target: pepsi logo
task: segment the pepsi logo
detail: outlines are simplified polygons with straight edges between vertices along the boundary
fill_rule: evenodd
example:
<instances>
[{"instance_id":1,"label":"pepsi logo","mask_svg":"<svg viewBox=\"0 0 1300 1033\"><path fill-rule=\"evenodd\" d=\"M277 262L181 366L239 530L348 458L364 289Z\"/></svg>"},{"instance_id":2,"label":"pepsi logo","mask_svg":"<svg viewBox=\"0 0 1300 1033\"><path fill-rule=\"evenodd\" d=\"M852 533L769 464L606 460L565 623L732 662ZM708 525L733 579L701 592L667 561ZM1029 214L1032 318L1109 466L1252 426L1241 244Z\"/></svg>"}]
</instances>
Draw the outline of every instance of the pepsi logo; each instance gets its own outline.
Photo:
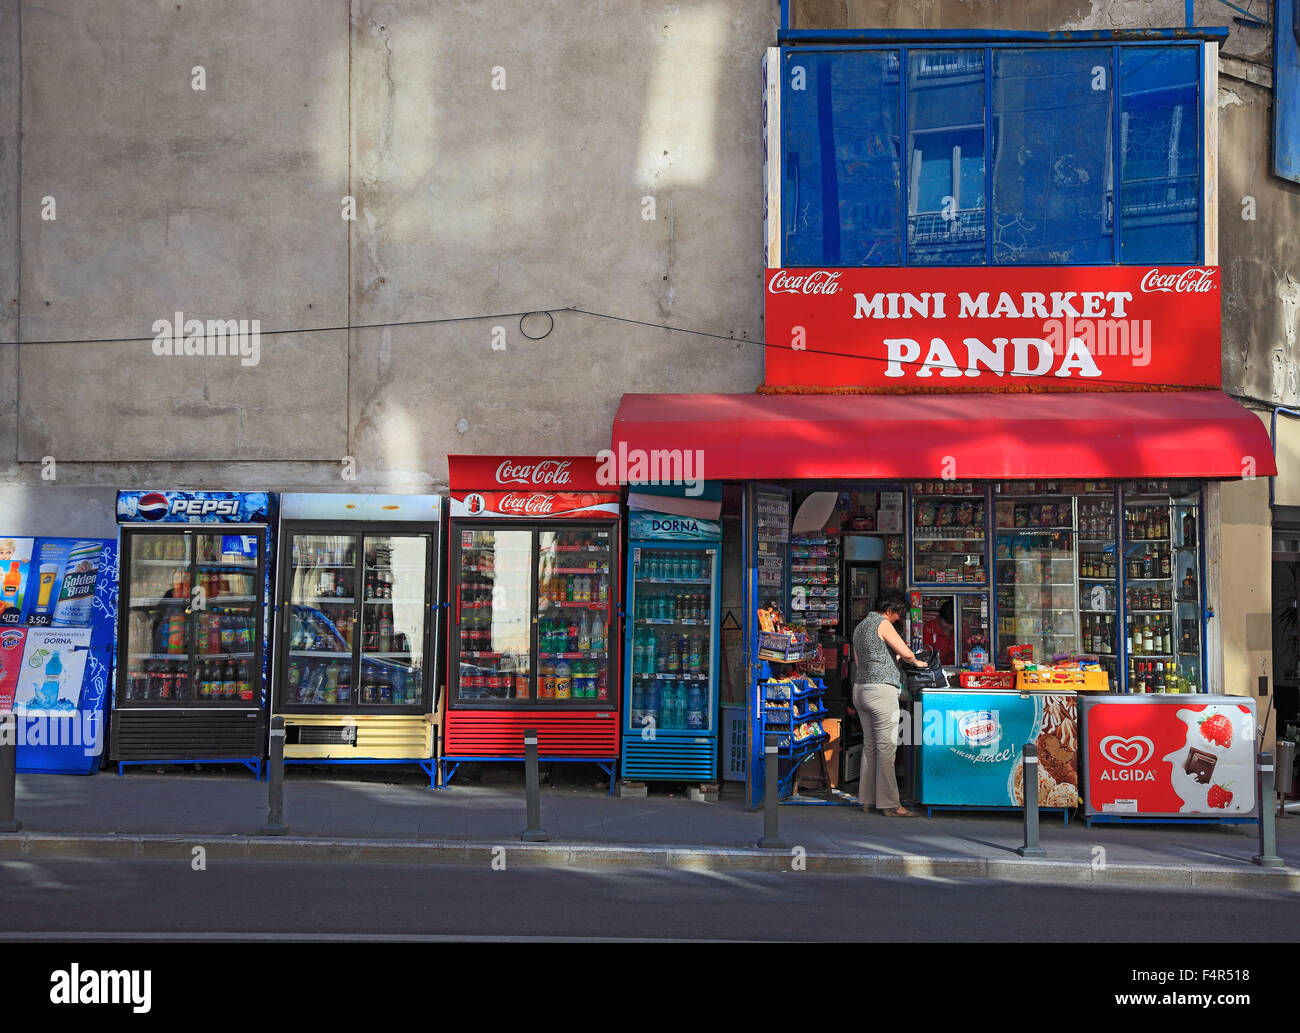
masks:
<instances>
[{"instance_id":1,"label":"pepsi logo","mask_svg":"<svg viewBox=\"0 0 1300 1033\"><path fill-rule=\"evenodd\" d=\"M136 508L139 514L150 520L158 520L167 514L169 507L167 498L159 493L154 492L143 495L138 501Z\"/></svg>"}]
</instances>

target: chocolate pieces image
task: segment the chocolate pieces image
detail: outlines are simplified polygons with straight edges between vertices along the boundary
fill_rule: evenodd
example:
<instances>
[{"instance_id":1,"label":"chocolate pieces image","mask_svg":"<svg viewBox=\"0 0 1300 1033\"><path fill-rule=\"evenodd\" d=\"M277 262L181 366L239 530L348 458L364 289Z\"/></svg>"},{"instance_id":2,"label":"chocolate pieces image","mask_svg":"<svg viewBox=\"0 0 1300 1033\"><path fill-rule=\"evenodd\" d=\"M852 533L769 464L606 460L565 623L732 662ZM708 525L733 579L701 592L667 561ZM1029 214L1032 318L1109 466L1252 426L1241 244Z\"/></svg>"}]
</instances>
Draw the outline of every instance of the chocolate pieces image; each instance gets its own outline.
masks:
<instances>
[{"instance_id":1,"label":"chocolate pieces image","mask_svg":"<svg viewBox=\"0 0 1300 1033\"><path fill-rule=\"evenodd\" d=\"M1192 776L1195 781L1201 784L1209 784L1217 762L1217 756L1191 746L1185 760L1183 768L1186 773Z\"/></svg>"}]
</instances>

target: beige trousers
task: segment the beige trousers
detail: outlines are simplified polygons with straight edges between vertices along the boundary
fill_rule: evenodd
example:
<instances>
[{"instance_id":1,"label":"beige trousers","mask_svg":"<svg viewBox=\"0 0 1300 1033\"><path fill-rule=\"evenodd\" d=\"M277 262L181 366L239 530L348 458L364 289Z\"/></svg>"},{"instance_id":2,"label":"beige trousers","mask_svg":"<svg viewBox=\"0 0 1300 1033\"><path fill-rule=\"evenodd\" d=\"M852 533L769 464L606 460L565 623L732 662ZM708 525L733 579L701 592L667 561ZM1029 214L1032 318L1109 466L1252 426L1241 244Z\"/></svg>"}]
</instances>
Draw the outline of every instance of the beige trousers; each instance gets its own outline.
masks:
<instances>
[{"instance_id":1,"label":"beige trousers","mask_svg":"<svg viewBox=\"0 0 1300 1033\"><path fill-rule=\"evenodd\" d=\"M896 740L900 713L897 687L888 683L853 684L852 700L863 730L864 742L859 788L859 800L864 808L876 807L882 810L897 809L900 805L895 769Z\"/></svg>"}]
</instances>

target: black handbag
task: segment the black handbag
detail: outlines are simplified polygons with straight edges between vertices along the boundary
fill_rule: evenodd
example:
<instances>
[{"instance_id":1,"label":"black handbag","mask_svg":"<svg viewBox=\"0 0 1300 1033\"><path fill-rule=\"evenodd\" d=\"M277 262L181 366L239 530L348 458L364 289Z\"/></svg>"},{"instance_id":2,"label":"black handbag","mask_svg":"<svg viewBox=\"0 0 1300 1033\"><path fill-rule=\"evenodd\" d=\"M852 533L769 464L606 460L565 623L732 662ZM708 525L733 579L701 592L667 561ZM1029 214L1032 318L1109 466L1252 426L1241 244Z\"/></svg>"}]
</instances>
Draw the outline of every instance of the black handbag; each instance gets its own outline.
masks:
<instances>
[{"instance_id":1,"label":"black handbag","mask_svg":"<svg viewBox=\"0 0 1300 1033\"><path fill-rule=\"evenodd\" d=\"M905 688L910 692L927 689L949 688L948 678L941 665L938 652L934 650L921 650L916 653L917 659L924 662L925 667L918 667L906 661L900 661L905 680Z\"/></svg>"}]
</instances>

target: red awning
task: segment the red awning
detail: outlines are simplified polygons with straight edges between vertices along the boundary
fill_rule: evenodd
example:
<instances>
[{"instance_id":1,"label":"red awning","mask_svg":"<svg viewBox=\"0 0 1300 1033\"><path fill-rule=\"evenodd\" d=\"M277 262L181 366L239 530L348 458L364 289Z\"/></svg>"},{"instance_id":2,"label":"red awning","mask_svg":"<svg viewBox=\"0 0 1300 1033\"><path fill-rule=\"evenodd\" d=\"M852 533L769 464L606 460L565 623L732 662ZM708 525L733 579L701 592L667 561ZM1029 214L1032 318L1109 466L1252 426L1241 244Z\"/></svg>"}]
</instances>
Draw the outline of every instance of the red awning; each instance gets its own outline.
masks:
<instances>
[{"instance_id":1,"label":"red awning","mask_svg":"<svg viewBox=\"0 0 1300 1033\"><path fill-rule=\"evenodd\" d=\"M1259 417L1220 391L1090 393L885 395L624 394L612 429L613 450L701 450L703 466L695 475L714 480L967 478L971 479L1062 478L1074 479L1193 478L1227 479L1277 474L1268 431Z\"/></svg>"}]
</instances>

